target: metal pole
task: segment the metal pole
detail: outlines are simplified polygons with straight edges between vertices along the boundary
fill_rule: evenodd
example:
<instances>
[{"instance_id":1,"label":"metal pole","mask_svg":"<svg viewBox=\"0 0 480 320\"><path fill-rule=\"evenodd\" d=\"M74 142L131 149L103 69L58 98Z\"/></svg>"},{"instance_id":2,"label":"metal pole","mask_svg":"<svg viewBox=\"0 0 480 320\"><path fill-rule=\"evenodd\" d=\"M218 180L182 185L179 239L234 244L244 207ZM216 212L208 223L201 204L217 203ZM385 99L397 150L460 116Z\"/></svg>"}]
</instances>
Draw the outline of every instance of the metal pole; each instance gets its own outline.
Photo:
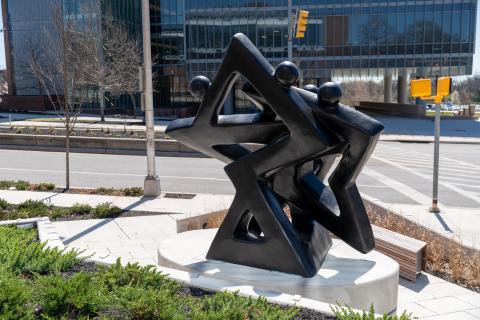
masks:
<instances>
[{"instance_id":1,"label":"metal pole","mask_svg":"<svg viewBox=\"0 0 480 320\"><path fill-rule=\"evenodd\" d=\"M439 170L439 164L440 142L440 132L441 112L442 104L438 103L435 107L435 131L434 154L434 159L433 182L433 187L432 206L430 212L436 213L440 212L438 205L438 192Z\"/></svg>"},{"instance_id":2,"label":"metal pole","mask_svg":"<svg viewBox=\"0 0 480 320\"><path fill-rule=\"evenodd\" d=\"M142 0L142 16L143 38L143 42L144 74L145 78L144 80L145 90L144 94L145 98L145 112L146 134L147 164L147 176L144 182L144 195L147 196L154 197L159 196L161 191L159 178L156 174L155 165L155 142L154 123L153 100L152 67L151 46L150 23L150 15L149 0Z\"/></svg>"},{"instance_id":3,"label":"metal pole","mask_svg":"<svg viewBox=\"0 0 480 320\"><path fill-rule=\"evenodd\" d=\"M291 63L293 59L293 28L292 9L292 0L288 0L288 47L288 59Z\"/></svg>"}]
</instances>

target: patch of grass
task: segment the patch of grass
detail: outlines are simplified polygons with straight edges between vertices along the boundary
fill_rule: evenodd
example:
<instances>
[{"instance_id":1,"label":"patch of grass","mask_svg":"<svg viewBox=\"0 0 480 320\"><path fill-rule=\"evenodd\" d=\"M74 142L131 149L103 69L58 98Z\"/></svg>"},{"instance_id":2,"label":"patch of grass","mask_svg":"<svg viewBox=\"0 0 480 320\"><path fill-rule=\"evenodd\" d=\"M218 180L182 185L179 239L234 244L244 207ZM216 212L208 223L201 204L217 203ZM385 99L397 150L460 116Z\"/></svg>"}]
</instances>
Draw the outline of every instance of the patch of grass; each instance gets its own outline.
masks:
<instances>
[{"instance_id":1,"label":"patch of grass","mask_svg":"<svg viewBox=\"0 0 480 320\"><path fill-rule=\"evenodd\" d=\"M119 215L123 212L123 210L109 202L99 204L94 208L93 212L94 216L98 218L108 218L115 217Z\"/></svg>"},{"instance_id":2,"label":"patch of grass","mask_svg":"<svg viewBox=\"0 0 480 320\"><path fill-rule=\"evenodd\" d=\"M87 204L76 203L71 207L68 210L69 214L72 215L88 215L93 213L94 208L91 206Z\"/></svg>"},{"instance_id":3,"label":"patch of grass","mask_svg":"<svg viewBox=\"0 0 480 320\"><path fill-rule=\"evenodd\" d=\"M9 272L16 274L30 275L39 274L45 275L58 273L69 269L79 262L78 256L78 252L73 250L66 252L61 251L57 249L45 248L46 244L38 242L36 229L24 229L13 226L0 227L0 267Z\"/></svg>"},{"instance_id":4,"label":"patch of grass","mask_svg":"<svg viewBox=\"0 0 480 320\"><path fill-rule=\"evenodd\" d=\"M41 191L45 192L46 191L50 191L54 190L56 186L55 185L54 183L39 183L41 184L34 185L33 188L34 191Z\"/></svg>"},{"instance_id":5,"label":"patch of grass","mask_svg":"<svg viewBox=\"0 0 480 320\"><path fill-rule=\"evenodd\" d=\"M95 190L95 193L101 195L114 195L116 192L116 190L112 188L110 188L100 187Z\"/></svg>"},{"instance_id":6,"label":"patch of grass","mask_svg":"<svg viewBox=\"0 0 480 320\"><path fill-rule=\"evenodd\" d=\"M408 314L404 311L400 316L394 315L385 315L381 317L376 317L373 305L368 312L363 312L361 313L353 311L350 307L346 306L339 305L339 306L332 307L332 311L333 311L338 320L407 320L418 319L412 317L412 314Z\"/></svg>"},{"instance_id":7,"label":"patch of grass","mask_svg":"<svg viewBox=\"0 0 480 320\"><path fill-rule=\"evenodd\" d=\"M136 197L143 196L143 189L139 187L129 187L131 188L127 188L123 189L123 192L125 196L132 196Z\"/></svg>"}]
</instances>

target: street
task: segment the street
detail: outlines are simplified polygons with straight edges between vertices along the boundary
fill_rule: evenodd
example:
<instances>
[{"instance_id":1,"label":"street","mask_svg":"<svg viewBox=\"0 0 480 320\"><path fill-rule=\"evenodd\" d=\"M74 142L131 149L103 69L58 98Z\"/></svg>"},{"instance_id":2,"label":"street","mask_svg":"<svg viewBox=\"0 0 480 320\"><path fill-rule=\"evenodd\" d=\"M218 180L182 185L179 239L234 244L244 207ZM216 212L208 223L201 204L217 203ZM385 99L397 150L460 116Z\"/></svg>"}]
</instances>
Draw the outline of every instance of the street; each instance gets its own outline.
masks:
<instances>
[{"instance_id":1,"label":"street","mask_svg":"<svg viewBox=\"0 0 480 320\"><path fill-rule=\"evenodd\" d=\"M380 142L357 183L361 192L388 203L405 204L420 204L426 206L430 205L432 182L432 162L433 144L425 144ZM452 144L441 144L441 150L439 203L452 208L480 208L480 145ZM156 163L162 186L162 191L169 192L229 194L234 192L233 187L223 170L224 164L214 159L205 158L157 157ZM113 187L117 188L124 187L142 186L146 168L146 158L142 156L130 156L91 154L71 154L71 182L73 187ZM0 179L27 180L33 183L52 182L60 186L64 185L64 153L8 150L0 150Z\"/></svg>"}]
</instances>

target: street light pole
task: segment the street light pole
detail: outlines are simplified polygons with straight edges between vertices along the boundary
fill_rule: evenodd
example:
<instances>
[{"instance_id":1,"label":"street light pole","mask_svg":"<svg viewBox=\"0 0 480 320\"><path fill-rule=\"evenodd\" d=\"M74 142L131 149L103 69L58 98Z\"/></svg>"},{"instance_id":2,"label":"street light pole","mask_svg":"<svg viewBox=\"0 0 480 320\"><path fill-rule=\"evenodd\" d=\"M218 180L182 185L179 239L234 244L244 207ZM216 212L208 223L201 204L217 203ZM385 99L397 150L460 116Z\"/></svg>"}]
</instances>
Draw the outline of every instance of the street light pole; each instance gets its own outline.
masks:
<instances>
[{"instance_id":1,"label":"street light pole","mask_svg":"<svg viewBox=\"0 0 480 320\"><path fill-rule=\"evenodd\" d=\"M293 30L292 11L292 0L288 0L288 59L291 63L293 59Z\"/></svg>"},{"instance_id":2,"label":"street light pole","mask_svg":"<svg viewBox=\"0 0 480 320\"><path fill-rule=\"evenodd\" d=\"M142 0L142 17L143 39L143 44L144 80L145 115L146 131L147 166L147 175L144 182L144 196L151 197L156 197L160 195L161 191L159 178L156 174L155 165L155 142L154 123L153 100L152 67L151 46L150 23L150 15L149 0Z\"/></svg>"}]
</instances>

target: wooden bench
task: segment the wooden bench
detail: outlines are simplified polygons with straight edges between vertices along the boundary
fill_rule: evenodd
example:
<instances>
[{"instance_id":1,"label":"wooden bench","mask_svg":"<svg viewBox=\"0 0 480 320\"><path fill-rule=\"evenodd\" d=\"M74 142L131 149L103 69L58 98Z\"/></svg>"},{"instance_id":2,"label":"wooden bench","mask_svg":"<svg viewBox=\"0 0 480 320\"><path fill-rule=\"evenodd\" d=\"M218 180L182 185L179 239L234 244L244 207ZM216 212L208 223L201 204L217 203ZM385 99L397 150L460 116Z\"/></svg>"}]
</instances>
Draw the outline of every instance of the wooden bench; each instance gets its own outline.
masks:
<instances>
[{"instance_id":1,"label":"wooden bench","mask_svg":"<svg viewBox=\"0 0 480 320\"><path fill-rule=\"evenodd\" d=\"M400 266L400 276L411 281L416 281L417 275L422 271L422 252L426 244L425 242L400 234L394 232L374 225L372 225L376 244L376 250L398 262Z\"/></svg>"}]
</instances>

